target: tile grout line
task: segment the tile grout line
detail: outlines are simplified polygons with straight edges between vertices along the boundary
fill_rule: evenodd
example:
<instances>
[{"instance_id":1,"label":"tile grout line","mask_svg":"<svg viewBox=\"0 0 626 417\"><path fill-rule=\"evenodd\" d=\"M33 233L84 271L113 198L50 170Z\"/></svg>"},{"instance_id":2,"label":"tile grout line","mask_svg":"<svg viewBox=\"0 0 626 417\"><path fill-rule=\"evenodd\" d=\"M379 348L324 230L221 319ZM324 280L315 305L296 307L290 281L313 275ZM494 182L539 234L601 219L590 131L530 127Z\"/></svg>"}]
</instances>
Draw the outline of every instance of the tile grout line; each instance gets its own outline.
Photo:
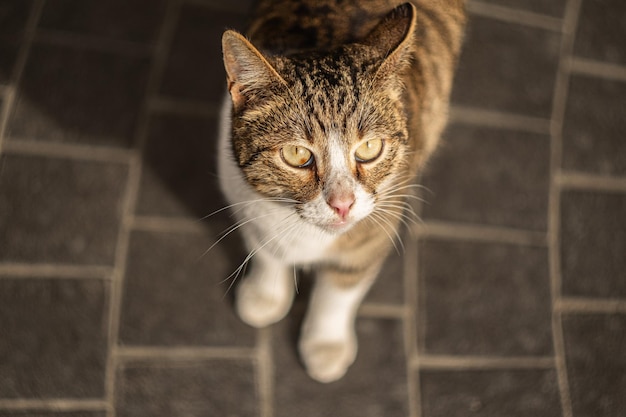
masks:
<instances>
[{"instance_id":1,"label":"tile grout line","mask_svg":"<svg viewBox=\"0 0 626 417\"><path fill-rule=\"evenodd\" d=\"M0 263L0 280L7 278L31 278L35 279L39 278L80 279L99 279L106 280L110 279L112 272L112 268L108 266L91 265L79 266L72 264L54 264L10 263Z\"/></svg>"},{"instance_id":2,"label":"tile grout line","mask_svg":"<svg viewBox=\"0 0 626 417\"><path fill-rule=\"evenodd\" d=\"M609 176L585 173L581 172L563 171L556 174L555 181L558 186L562 189L578 189L594 191L621 192L626 192L626 177L622 176Z\"/></svg>"},{"instance_id":3,"label":"tile grout line","mask_svg":"<svg viewBox=\"0 0 626 417\"><path fill-rule=\"evenodd\" d=\"M152 97L150 97L148 105L151 112L157 113L174 114L192 117L205 118L218 118L221 110L221 105L208 101L196 100L166 96L159 94L157 94Z\"/></svg>"},{"instance_id":4,"label":"tile grout line","mask_svg":"<svg viewBox=\"0 0 626 417\"><path fill-rule=\"evenodd\" d=\"M563 417L572 417L573 413L567 370L561 313L554 308L559 303L562 281L560 266L560 198L561 189L557 181L561 168L562 146L562 133L568 93L570 74L568 68L568 59L572 55L576 27L581 6L581 0L569 0L565 6L565 12L561 34L562 38L559 56L559 64L555 82L551 120L550 182L548 210L548 236L549 270L551 293L552 317L551 321L558 389L559 389L562 413Z\"/></svg>"},{"instance_id":5,"label":"tile grout line","mask_svg":"<svg viewBox=\"0 0 626 417\"><path fill-rule=\"evenodd\" d=\"M132 230L137 231L159 232L178 233L192 233L194 234L203 233L205 229L202 221L191 218L179 216L175 217L155 216L134 215L130 221Z\"/></svg>"},{"instance_id":6,"label":"tile grout line","mask_svg":"<svg viewBox=\"0 0 626 417\"><path fill-rule=\"evenodd\" d=\"M6 147L5 140L5 132L9 121L10 109L12 109L15 97L15 89L11 87L7 87L2 94L2 107L0 110L0 155L4 153Z\"/></svg>"},{"instance_id":7,"label":"tile grout line","mask_svg":"<svg viewBox=\"0 0 626 417\"><path fill-rule=\"evenodd\" d=\"M274 367L272 353L272 346L271 327L267 327L262 329L257 330L257 381L259 400L259 413L260 417L274 417Z\"/></svg>"},{"instance_id":8,"label":"tile grout line","mask_svg":"<svg viewBox=\"0 0 626 417\"><path fill-rule=\"evenodd\" d=\"M30 399L23 399L0 399L0 410L5 411L33 411L37 410L46 411L65 411L69 412L86 411L104 411L107 407L107 402L101 399L75 398L58 398L48 399L44 398Z\"/></svg>"},{"instance_id":9,"label":"tile grout line","mask_svg":"<svg viewBox=\"0 0 626 417\"><path fill-rule=\"evenodd\" d=\"M475 15L490 18L501 21L516 24L542 29L557 32L561 31L561 19L549 15L503 6L493 4L475 0L471 0L467 2L467 11Z\"/></svg>"},{"instance_id":10,"label":"tile grout line","mask_svg":"<svg viewBox=\"0 0 626 417\"><path fill-rule=\"evenodd\" d=\"M42 141L13 137L11 141L7 141L4 146L4 152L18 155L39 156L58 158L62 158L85 161L117 163L122 163L127 164L136 152L130 149L105 146L99 146L87 145L76 143L63 143L47 141Z\"/></svg>"},{"instance_id":11,"label":"tile grout line","mask_svg":"<svg viewBox=\"0 0 626 417\"><path fill-rule=\"evenodd\" d=\"M138 193L141 170L141 159L138 155L129 162L129 171L123 204L123 214L117 241L114 267L110 287L108 326L107 364L105 372L105 394L108 406L107 416L115 417L115 382L118 363L117 346L121 315L121 303L123 280L128 260L131 232L129 218L133 213Z\"/></svg>"},{"instance_id":12,"label":"tile grout line","mask_svg":"<svg viewBox=\"0 0 626 417\"><path fill-rule=\"evenodd\" d=\"M245 9L242 13L241 7L236 7L231 5L230 2L219 1L219 2L214 1L200 0L181 0L184 5L198 6L218 11L230 12L238 14L246 14L249 12Z\"/></svg>"},{"instance_id":13,"label":"tile grout line","mask_svg":"<svg viewBox=\"0 0 626 417\"><path fill-rule=\"evenodd\" d=\"M440 221L426 221L422 224L417 226L416 232L419 239L438 238L442 238L458 240L479 241L543 247L547 245L547 237L545 232L532 231L496 226Z\"/></svg>"},{"instance_id":14,"label":"tile grout line","mask_svg":"<svg viewBox=\"0 0 626 417\"><path fill-rule=\"evenodd\" d=\"M365 301L361 305L357 313L357 317L362 318L374 318L404 320L408 313L408 309L402 305L387 303L378 303Z\"/></svg>"},{"instance_id":15,"label":"tile grout line","mask_svg":"<svg viewBox=\"0 0 626 417\"><path fill-rule=\"evenodd\" d=\"M510 113L476 107L457 105L453 103L450 108L450 123L461 123L479 126L504 129L539 134L549 135L550 131L550 120L538 117L524 115L520 114Z\"/></svg>"},{"instance_id":16,"label":"tile grout line","mask_svg":"<svg viewBox=\"0 0 626 417\"><path fill-rule=\"evenodd\" d=\"M121 318L121 308L124 276L129 254L132 221L137 203L142 172L142 155L146 140L149 120L149 98L159 87L163 70L173 35L179 15L179 1L172 1L168 5L163 18L156 43L153 49L152 64L146 87L135 134L135 145L136 153L129 163L129 175L125 197L123 218L118 237L115 268L111 285L111 296L109 310L108 358L105 376L105 393L108 405L107 417L116 417L115 405L116 401L116 376L118 364L117 348Z\"/></svg>"},{"instance_id":17,"label":"tile grout line","mask_svg":"<svg viewBox=\"0 0 626 417\"><path fill-rule=\"evenodd\" d=\"M403 329L405 356L405 361L407 376L408 406L410 417L421 417L421 393L419 371L412 366L413 358L418 358L417 339L416 332L417 326L416 319L418 312L418 305L417 298L418 290L417 285L418 261L417 238L410 233L408 233L410 240L407 246L407 254L403 257L404 261L403 267L405 300L405 315L403 319Z\"/></svg>"},{"instance_id":18,"label":"tile grout line","mask_svg":"<svg viewBox=\"0 0 626 417\"><path fill-rule=\"evenodd\" d=\"M191 346L156 347L151 346L117 347L116 353L119 362L136 361L149 361L153 363L157 360L161 360L169 362L175 360L234 359L232 360L247 359L252 359L257 355L254 348L233 347Z\"/></svg>"},{"instance_id":19,"label":"tile grout line","mask_svg":"<svg viewBox=\"0 0 626 417\"><path fill-rule=\"evenodd\" d=\"M475 369L479 370L492 369L551 369L555 368L555 358L551 356L545 357L541 356L533 357L517 357L467 356L445 355L425 355L420 357L415 366L421 369L439 369L443 370L448 369L454 370Z\"/></svg>"},{"instance_id":20,"label":"tile grout line","mask_svg":"<svg viewBox=\"0 0 626 417\"><path fill-rule=\"evenodd\" d=\"M130 41L113 39L86 34L69 32L60 30L44 29L38 29L34 35L34 40L36 43L87 50L91 50L106 53L139 57L151 55L151 51L154 47L153 45Z\"/></svg>"},{"instance_id":21,"label":"tile grout line","mask_svg":"<svg viewBox=\"0 0 626 417\"><path fill-rule=\"evenodd\" d=\"M567 64L571 74L591 76L608 80L622 81L626 81L626 65L615 64L606 62L572 56L568 60Z\"/></svg>"},{"instance_id":22,"label":"tile grout line","mask_svg":"<svg viewBox=\"0 0 626 417\"><path fill-rule=\"evenodd\" d=\"M554 306L555 310L562 314L591 313L602 314L613 313L626 314L626 299L609 299L580 297L571 297L561 297Z\"/></svg>"},{"instance_id":23,"label":"tile grout line","mask_svg":"<svg viewBox=\"0 0 626 417\"><path fill-rule=\"evenodd\" d=\"M31 7L25 27L18 54L16 58L11 76L10 85L6 90L10 92L4 96L9 98L3 104L2 114L0 116L0 155L3 151L5 146L5 135L10 115L16 103L17 89L21 81L24 70L33 42L37 26L39 22L43 8L45 0L36 0Z\"/></svg>"}]
</instances>

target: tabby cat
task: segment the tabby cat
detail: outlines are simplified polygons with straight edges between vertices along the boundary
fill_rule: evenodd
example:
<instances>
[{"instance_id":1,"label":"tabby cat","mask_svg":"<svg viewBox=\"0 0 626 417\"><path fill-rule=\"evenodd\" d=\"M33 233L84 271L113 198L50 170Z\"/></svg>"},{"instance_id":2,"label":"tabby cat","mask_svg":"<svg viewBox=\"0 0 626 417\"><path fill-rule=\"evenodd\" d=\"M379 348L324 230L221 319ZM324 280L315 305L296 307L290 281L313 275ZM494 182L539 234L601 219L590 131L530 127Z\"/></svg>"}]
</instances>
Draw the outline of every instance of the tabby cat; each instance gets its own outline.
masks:
<instances>
[{"instance_id":1,"label":"tabby cat","mask_svg":"<svg viewBox=\"0 0 626 417\"><path fill-rule=\"evenodd\" d=\"M223 34L222 43L229 95L223 110L219 163L220 185L231 207L250 254L251 265L236 292L236 310L243 321L258 328L280 321L287 313L294 297L294 267L308 266L316 272L315 285L300 336L299 351L309 376L324 383L340 379L355 359L357 347L354 325L357 308L379 271L402 223L412 180L434 150L446 122L450 88L465 21L462 0L421 0L403 4L392 0L260 0L246 37L229 30Z\"/></svg>"}]
</instances>

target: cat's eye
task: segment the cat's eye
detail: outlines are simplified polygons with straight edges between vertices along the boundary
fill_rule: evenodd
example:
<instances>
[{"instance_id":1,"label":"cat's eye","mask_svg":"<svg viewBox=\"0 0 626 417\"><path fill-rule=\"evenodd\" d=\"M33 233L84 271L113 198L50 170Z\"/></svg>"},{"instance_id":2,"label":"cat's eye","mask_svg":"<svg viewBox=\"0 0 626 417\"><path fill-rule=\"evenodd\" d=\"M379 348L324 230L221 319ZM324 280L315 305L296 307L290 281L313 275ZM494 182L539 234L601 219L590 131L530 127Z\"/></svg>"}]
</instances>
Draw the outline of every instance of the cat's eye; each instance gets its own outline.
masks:
<instances>
[{"instance_id":1,"label":"cat's eye","mask_svg":"<svg viewBox=\"0 0 626 417\"><path fill-rule=\"evenodd\" d=\"M356 149L355 153L355 157L358 162L362 163L369 162L374 160L380 156L382 152L384 143L382 139L373 139L363 143Z\"/></svg>"},{"instance_id":2,"label":"cat's eye","mask_svg":"<svg viewBox=\"0 0 626 417\"><path fill-rule=\"evenodd\" d=\"M306 148L299 146L291 145L287 145L281 149L281 155L284 161L289 165L293 167L300 168L304 168L310 166L314 160L312 152Z\"/></svg>"}]
</instances>

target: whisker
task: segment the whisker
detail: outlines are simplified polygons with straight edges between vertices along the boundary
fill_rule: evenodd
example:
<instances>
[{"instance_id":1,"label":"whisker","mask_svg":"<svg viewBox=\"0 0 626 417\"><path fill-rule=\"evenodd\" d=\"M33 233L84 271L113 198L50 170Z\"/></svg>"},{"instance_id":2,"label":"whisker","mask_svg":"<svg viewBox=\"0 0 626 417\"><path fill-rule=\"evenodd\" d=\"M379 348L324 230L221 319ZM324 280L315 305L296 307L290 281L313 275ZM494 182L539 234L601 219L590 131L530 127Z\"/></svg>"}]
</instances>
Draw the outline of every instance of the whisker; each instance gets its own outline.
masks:
<instances>
[{"instance_id":1,"label":"whisker","mask_svg":"<svg viewBox=\"0 0 626 417\"><path fill-rule=\"evenodd\" d=\"M391 222L379 213L375 211L375 212L371 213L369 218L370 218L383 230L390 240L395 249L398 254L401 254L400 250L396 243L396 239L394 239L384 226L386 225L392 230L396 237L398 242L402 249L402 253L406 251L403 243L396 229Z\"/></svg>"},{"instance_id":2,"label":"whisker","mask_svg":"<svg viewBox=\"0 0 626 417\"><path fill-rule=\"evenodd\" d=\"M209 214L202 217L197 221L205 220L213 216L231 208L244 205L244 207L249 206L256 203L263 202L277 202L294 203L298 203L298 201L293 199L277 197L270 198L263 198L243 201L231 204L223 207ZM238 212L240 209L234 212Z\"/></svg>"},{"instance_id":3,"label":"whisker","mask_svg":"<svg viewBox=\"0 0 626 417\"><path fill-rule=\"evenodd\" d=\"M242 270L247 263L249 261L261 250L281 235L286 230L281 229L287 222L293 216L297 213L291 213L284 219L280 223L277 227L278 231L270 237L261 242L260 245L249 253L244 260L236 270L232 272L229 276L220 282L220 284L224 283L234 277L234 278L227 289L225 295L230 291L236 280L239 276ZM295 227L295 223L290 225L286 225L293 229Z\"/></svg>"}]
</instances>

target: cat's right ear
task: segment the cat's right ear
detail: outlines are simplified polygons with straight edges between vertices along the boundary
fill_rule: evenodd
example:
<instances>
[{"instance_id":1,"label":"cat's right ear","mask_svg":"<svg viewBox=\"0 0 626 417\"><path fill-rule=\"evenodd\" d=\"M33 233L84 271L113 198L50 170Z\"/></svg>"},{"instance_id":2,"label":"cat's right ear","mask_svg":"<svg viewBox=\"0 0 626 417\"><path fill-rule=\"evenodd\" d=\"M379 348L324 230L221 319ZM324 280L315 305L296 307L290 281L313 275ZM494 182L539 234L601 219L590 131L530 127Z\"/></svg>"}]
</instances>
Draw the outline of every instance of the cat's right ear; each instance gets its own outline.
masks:
<instances>
[{"instance_id":1,"label":"cat's right ear","mask_svg":"<svg viewBox=\"0 0 626 417\"><path fill-rule=\"evenodd\" d=\"M227 76L228 89L235 109L241 108L249 101L264 94L273 83L286 83L260 52L242 35L230 29L224 33L222 38L223 58Z\"/></svg>"}]
</instances>

